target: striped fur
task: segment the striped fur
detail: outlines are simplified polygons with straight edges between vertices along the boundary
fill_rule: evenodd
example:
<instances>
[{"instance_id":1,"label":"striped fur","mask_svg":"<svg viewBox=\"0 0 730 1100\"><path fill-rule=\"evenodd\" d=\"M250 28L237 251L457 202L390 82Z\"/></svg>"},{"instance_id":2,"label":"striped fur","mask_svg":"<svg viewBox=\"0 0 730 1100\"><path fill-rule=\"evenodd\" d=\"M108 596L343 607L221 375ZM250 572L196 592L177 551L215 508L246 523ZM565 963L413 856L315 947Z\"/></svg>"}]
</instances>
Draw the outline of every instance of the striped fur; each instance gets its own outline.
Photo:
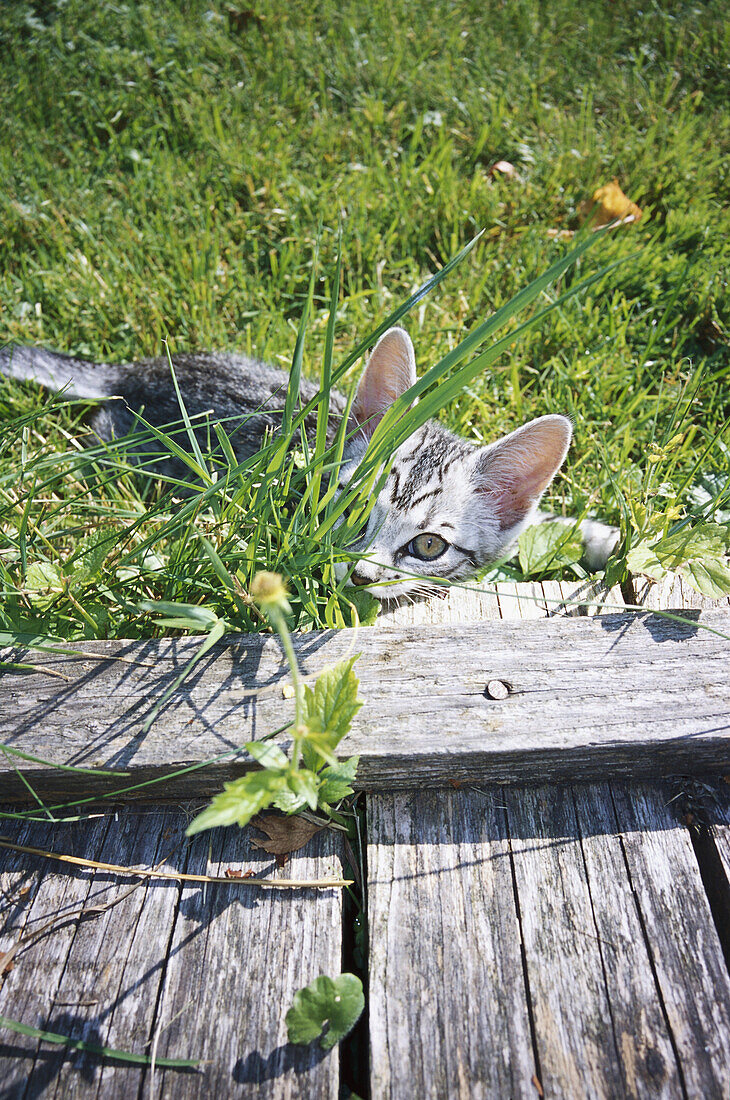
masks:
<instances>
[{"instance_id":1,"label":"striped fur","mask_svg":"<svg viewBox=\"0 0 730 1100\"><path fill-rule=\"evenodd\" d=\"M374 504L367 527L350 550L356 565L341 563L337 568L339 578L365 587L381 599L432 594L438 581L465 580L505 553L524 528L539 519L538 502L565 458L573 428L565 417L554 415L538 418L490 446L478 448L431 420L415 432L395 453L388 479ZM180 421L180 412L166 358L127 365L93 364L39 348L0 348L0 373L22 380L32 380L71 397L101 401L88 418L93 433L103 441L121 437L135 429L137 411L157 427ZM279 426L288 379L286 375L250 358L231 354L203 353L172 356L177 379L190 417L205 425L209 416L224 421L239 461L259 449L266 435ZM340 485L348 484L383 413L416 381L415 357L409 336L396 327L384 334L372 352L353 403L352 433L339 474ZM616 542L618 532L594 521L585 521L584 530L591 567L600 569ZM156 467L165 476L185 475L185 466L161 451ZM440 552L427 560L418 552L423 543L422 536ZM332 394L332 412L342 412L344 397ZM317 392L306 380L300 389L307 401ZM311 435L316 422L313 415L306 426Z\"/></svg>"}]
</instances>

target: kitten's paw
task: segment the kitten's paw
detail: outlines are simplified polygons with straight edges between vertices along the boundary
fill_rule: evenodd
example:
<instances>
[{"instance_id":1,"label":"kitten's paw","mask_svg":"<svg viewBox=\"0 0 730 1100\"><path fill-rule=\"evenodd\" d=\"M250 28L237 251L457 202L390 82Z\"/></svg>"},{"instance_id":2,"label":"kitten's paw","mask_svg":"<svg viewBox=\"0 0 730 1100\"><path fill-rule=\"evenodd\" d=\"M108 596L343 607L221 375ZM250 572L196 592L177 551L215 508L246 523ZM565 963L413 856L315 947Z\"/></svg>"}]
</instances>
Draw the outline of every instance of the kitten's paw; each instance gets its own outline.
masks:
<instances>
[{"instance_id":1,"label":"kitten's paw","mask_svg":"<svg viewBox=\"0 0 730 1100\"><path fill-rule=\"evenodd\" d=\"M604 570L608 560L618 544L620 537L620 529L593 519L585 519L579 524L583 545L583 560L590 573Z\"/></svg>"}]
</instances>

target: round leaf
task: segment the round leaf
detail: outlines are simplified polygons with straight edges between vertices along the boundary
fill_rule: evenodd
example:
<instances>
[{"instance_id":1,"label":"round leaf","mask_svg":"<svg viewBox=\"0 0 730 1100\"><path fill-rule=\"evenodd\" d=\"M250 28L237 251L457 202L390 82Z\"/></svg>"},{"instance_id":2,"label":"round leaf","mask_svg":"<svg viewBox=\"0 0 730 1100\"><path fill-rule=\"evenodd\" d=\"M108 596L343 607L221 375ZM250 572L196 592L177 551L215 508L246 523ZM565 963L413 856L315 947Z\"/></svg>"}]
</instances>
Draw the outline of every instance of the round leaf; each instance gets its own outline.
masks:
<instances>
[{"instance_id":1,"label":"round leaf","mask_svg":"<svg viewBox=\"0 0 730 1100\"><path fill-rule=\"evenodd\" d=\"M321 1048L328 1050L348 1034L359 1018L364 1008L365 1001L361 980L353 974L345 973L333 979L323 975L294 995L293 1003L286 1016L289 1041L296 1044L306 1044L321 1036L325 1025L330 1025L320 1041Z\"/></svg>"}]
</instances>

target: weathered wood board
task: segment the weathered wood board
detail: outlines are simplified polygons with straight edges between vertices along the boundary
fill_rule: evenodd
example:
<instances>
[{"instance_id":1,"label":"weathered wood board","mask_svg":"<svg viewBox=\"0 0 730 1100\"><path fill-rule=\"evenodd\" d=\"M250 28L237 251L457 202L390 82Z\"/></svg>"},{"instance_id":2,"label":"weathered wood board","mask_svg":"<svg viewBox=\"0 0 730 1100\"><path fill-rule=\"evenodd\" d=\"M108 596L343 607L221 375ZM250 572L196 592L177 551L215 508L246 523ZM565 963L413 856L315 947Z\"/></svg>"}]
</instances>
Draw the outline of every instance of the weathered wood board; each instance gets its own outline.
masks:
<instances>
[{"instance_id":1,"label":"weathered wood board","mask_svg":"<svg viewBox=\"0 0 730 1100\"><path fill-rule=\"evenodd\" d=\"M688 830L677 820L670 796L657 786L593 784L566 788L553 785L368 795L370 943L370 1014L373 1094L382 1097L518 1097L555 1096L678 1098L726 1095L730 1065L727 1049L730 984ZM601 608L576 606L577 586L549 584L500 587L498 599L469 599L466 615L520 619L553 614L562 595L568 612L593 615ZM450 610L432 604L417 622L449 620ZM390 616L394 628L414 619L414 609L402 608ZM676 898L672 883L681 883L682 899ZM660 587L651 598L667 599ZM605 602L621 601L616 591Z\"/></svg>"},{"instance_id":2,"label":"weathered wood board","mask_svg":"<svg viewBox=\"0 0 730 1100\"><path fill-rule=\"evenodd\" d=\"M470 623L456 629L450 624L301 635L295 643L305 673L312 675L339 659L360 651L357 667L365 703L340 751L361 756L357 785L366 790L465 782L585 779L613 774L647 775L705 770L730 765L730 610L693 611L683 623L649 614ZM179 689L145 735L144 718L201 643L190 639L141 643L86 643L87 651L110 657L106 661L36 652L24 655L39 671L3 675L0 696L0 742L51 762L119 768L127 774L121 779L60 772L39 763L4 757L0 766L0 796L28 797L16 774L19 767L43 797L127 787L229 753L223 760L167 781L155 797L206 796L247 766L230 751L291 721L293 704L282 692L288 674L276 639L247 635L212 649ZM545 608L516 594L519 612L545 615ZM507 699L489 698L488 683L508 684ZM500 592L500 607L509 614L510 598ZM144 795L144 788L123 795L129 799ZM47 670L68 678L61 685Z\"/></svg>"},{"instance_id":3,"label":"weathered wood board","mask_svg":"<svg viewBox=\"0 0 730 1100\"><path fill-rule=\"evenodd\" d=\"M196 1071L155 1069L152 1085L148 1069L104 1061L3 1030L0 1051L0 1095L6 1100L27 1096L121 1098L143 1094L163 1098L196 1097L337 1098L340 1083L337 1051L327 1055L316 1046L294 1047L287 1043L284 1018L295 991L323 973L335 975L341 970L342 890L266 890L239 882L230 886L122 879L102 871L83 871L33 856L1 850L0 877L6 901L0 947L3 952L56 916L64 918L41 938L21 948L0 989L0 1014L25 1024L118 1049L149 1054L154 1043L158 1057L201 1058L203 1063ZM2 825L20 843L127 866L154 866L166 857L166 868L187 873L225 874L227 868L302 880L341 874L339 840L331 831L318 834L303 853L294 853L283 871L275 868L271 857L250 848L247 832L231 828L185 842L186 813L172 809L146 813L129 810L75 825ZM93 909L117 901L102 913Z\"/></svg>"},{"instance_id":4,"label":"weathered wood board","mask_svg":"<svg viewBox=\"0 0 730 1100\"><path fill-rule=\"evenodd\" d=\"M615 785L612 794L629 876L652 959L658 987L689 1096L727 1096L730 1092L730 979L687 828L678 821L669 794L657 786Z\"/></svg>"},{"instance_id":5,"label":"weathered wood board","mask_svg":"<svg viewBox=\"0 0 730 1100\"><path fill-rule=\"evenodd\" d=\"M535 1078L548 1096L588 1096L602 1100L630 1097L726 1096L730 1085L730 982L687 829L675 819L664 794L648 786L594 786L373 795L368 796L370 960L371 1093L382 1098L536 1096Z\"/></svg>"},{"instance_id":6,"label":"weathered wood board","mask_svg":"<svg viewBox=\"0 0 730 1100\"><path fill-rule=\"evenodd\" d=\"M507 835L499 795L438 791L368 796L368 913L370 944L369 1005L371 1064L371 1096L380 1098L505 1097L534 1099L534 1062Z\"/></svg>"},{"instance_id":7,"label":"weathered wood board","mask_svg":"<svg viewBox=\"0 0 730 1100\"><path fill-rule=\"evenodd\" d=\"M342 747L362 753L368 796L372 1096L554 1097L727 1097L730 991L720 946L687 828L675 818L675 805L657 784L473 788L477 779L553 778L612 771L685 770L727 760L727 642L690 624L678 632L655 617L590 618L622 597L546 581L398 609L382 617L379 631L299 638L300 657L310 675L356 647L366 696L377 708ZM342 970L342 898L340 892L262 892L255 887L128 881L103 872L78 871L24 854L0 851L0 880L4 901L0 951L55 920L38 942L26 941L0 988L0 1014L89 1041L169 1057L201 1056L198 1071L146 1070L101 1061L3 1031L0 1049L0 1100L37 1095L63 1097L336 1097L339 1085L338 1054L288 1046L283 1018L294 991L321 974ZM127 766L126 784L221 753L287 720L291 706L280 690L288 678L275 641L249 637L222 647L203 663L146 736L140 734L145 715L200 642L144 643L144 664L31 655L39 673L0 679L0 740L48 759ZM117 863L151 866L167 855L169 868L222 874L227 867L270 871L269 858L248 850L246 835L229 829L184 843L185 814L155 806L70 825L3 824L17 841ZM341 871L336 837L322 833L278 875L318 878ZM88 779L70 774L45 789L45 767L27 763L28 779L62 800L80 796ZM730 875L730 813L710 824L719 879ZM193 772L178 789L205 795L240 766ZM676 587L652 586L641 598L661 609L677 603ZM488 677L508 679L514 691L502 702L480 695ZM129 643L101 643L87 650L140 659ZM707 612L697 599L701 620L730 632L729 611ZM456 713L460 736L449 739L447 721ZM437 783L442 791L387 790ZM18 759L4 763L0 784L12 775ZM157 803L159 787L137 792Z\"/></svg>"},{"instance_id":8,"label":"weathered wood board","mask_svg":"<svg viewBox=\"0 0 730 1100\"><path fill-rule=\"evenodd\" d=\"M719 786L699 789L696 793L696 812L692 814L697 848L704 870L705 886L712 904L715 921L723 944L727 964L730 969L730 773L727 773Z\"/></svg>"}]
</instances>

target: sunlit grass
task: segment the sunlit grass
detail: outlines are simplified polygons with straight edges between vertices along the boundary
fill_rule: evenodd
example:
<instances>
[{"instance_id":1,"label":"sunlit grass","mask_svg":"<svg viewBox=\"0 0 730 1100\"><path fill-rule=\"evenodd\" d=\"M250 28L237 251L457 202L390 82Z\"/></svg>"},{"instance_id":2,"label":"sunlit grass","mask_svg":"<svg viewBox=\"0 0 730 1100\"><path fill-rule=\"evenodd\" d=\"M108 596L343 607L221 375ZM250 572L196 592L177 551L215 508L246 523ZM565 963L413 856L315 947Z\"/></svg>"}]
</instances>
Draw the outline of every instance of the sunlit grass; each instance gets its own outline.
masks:
<instances>
[{"instance_id":1,"label":"sunlit grass","mask_svg":"<svg viewBox=\"0 0 730 1100\"><path fill-rule=\"evenodd\" d=\"M474 9L471 4L256 5L263 23L236 35L223 10L207 4L44 3L0 6L0 40L15 62L0 78L4 139L0 146L0 336L117 362L191 348L233 348L343 387L351 384L365 346L392 313L483 228L484 235L462 262L405 316L422 374L439 366L466 338L572 247L546 231L577 229L579 204L614 177L645 213L640 223L608 234L530 308L551 310L465 383L465 377L423 397L450 427L485 443L534 416L557 411L573 417L576 441L548 503L564 515L596 514L638 529L646 508L658 517L652 530L670 532L706 495L721 507L728 469L726 425L729 413L727 164L730 111L722 91L729 61L723 4L702 7L529 3ZM225 456L226 424L210 435L223 460L203 455L210 481L190 467L191 495L126 468L122 446L110 453L82 453L83 405L51 402L35 388L0 381L0 630L61 636L142 636L157 629L139 606L144 599L203 604L241 630L258 627L244 590L257 567L280 571L290 579L295 624L303 628L352 622L348 594L336 589L331 564L346 555L347 527L338 527L324 467L336 462L320 435L308 455L298 435L288 457L280 446L239 468ZM571 288L616 263L607 275L556 305ZM512 180L489 172L499 158L515 164ZM230 577L228 584L204 547L207 540ZM183 424L167 438L185 448Z\"/></svg>"}]
</instances>

